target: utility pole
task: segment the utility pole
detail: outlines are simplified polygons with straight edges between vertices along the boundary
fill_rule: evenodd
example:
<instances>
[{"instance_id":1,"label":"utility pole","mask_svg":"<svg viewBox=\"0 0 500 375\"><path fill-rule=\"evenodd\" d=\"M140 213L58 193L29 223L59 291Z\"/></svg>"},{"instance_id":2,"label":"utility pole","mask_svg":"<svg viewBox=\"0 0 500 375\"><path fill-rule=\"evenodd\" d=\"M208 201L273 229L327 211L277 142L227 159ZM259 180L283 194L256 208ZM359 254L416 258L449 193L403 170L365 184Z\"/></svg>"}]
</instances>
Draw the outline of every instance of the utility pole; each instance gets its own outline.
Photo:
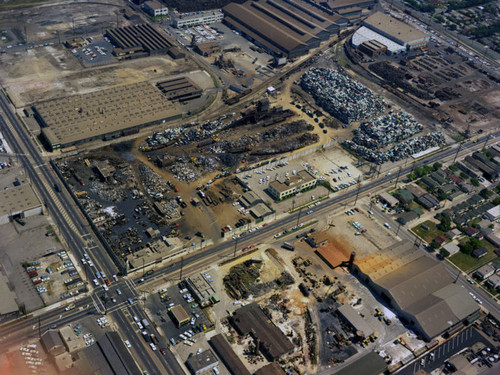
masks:
<instances>
[{"instance_id":1,"label":"utility pole","mask_svg":"<svg viewBox=\"0 0 500 375\"><path fill-rule=\"evenodd\" d=\"M484 143L483 148L486 148L488 140L489 140L491 135L487 135Z\"/></svg>"},{"instance_id":2,"label":"utility pole","mask_svg":"<svg viewBox=\"0 0 500 375\"><path fill-rule=\"evenodd\" d=\"M400 175L402 170L402 166L401 165L398 171L397 177L395 182L395 186L394 186L396 189L397 185L397 184L399 180Z\"/></svg>"},{"instance_id":3,"label":"utility pole","mask_svg":"<svg viewBox=\"0 0 500 375\"><path fill-rule=\"evenodd\" d=\"M179 279L182 280L183 270L183 261L184 257L181 257L181 264L180 271L180 275Z\"/></svg>"},{"instance_id":4,"label":"utility pole","mask_svg":"<svg viewBox=\"0 0 500 375\"><path fill-rule=\"evenodd\" d=\"M303 208L304 207L300 208L297 218L297 221L296 226L300 225L299 224L300 216L301 216L301 212Z\"/></svg>"},{"instance_id":5,"label":"utility pole","mask_svg":"<svg viewBox=\"0 0 500 375\"><path fill-rule=\"evenodd\" d=\"M379 164L378 166L376 178L378 178L380 174L381 170L381 168L382 164Z\"/></svg>"},{"instance_id":6,"label":"utility pole","mask_svg":"<svg viewBox=\"0 0 500 375\"><path fill-rule=\"evenodd\" d=\"M354 207L356 205L358 197L360 192L361 186L360 182L361 180L361 175L359 175L358 178L358 183L357 181L358 187L354 203Z\"/></svg>"},{"instance_id":7,"label":"utility pole","mask_svg":"<svg viewBox=\"0 0 500 375\"><path fill-rule=\"evenodd\" d=\"M398 226L396 234L396 236L398 236L401 225L401 224L398 220Z\"/></svg>"},{"instance_id":8,"label":"utility pole","mask_svg":"<svg viewBox=\"0 0 500 375\"><path fill-rule=\"evenodd\" d=\"M457 158L463 144L463 143L462 141L459 145L459 146L453 160L453 164L454 164Z\"/></svg>"},{"instance_id":9,"label":"utility pole","mask_svg":"<svg viewBox=\"0 0 500 375\"><path fill-rule=\"evenodd\" d=\"M469 138L470 136L470 129L471 123L469 122L467 126L467 128L465 134L465 138Z\"/></svg>"},{"instance_id":10,"label":"utility pole","mask_svg":"<svg viewBox=\"0 0 500 375\"><path fill-rule=\"evenodd\" d=\"M236 253L238 241L239 237L238 236L235 240L235 244L234 249L233 258L236 258Z\"/></svg>"},{"instance_id":11,"label":"utility pole","mask_svg":"<svg viewBox=\"0 0 500 375\"><path fill-rule=\"evenodd\" d=\"M38 328L39 340L41 337L41 318L39 315L38 320Z\"/></svg>"}]
</instances>

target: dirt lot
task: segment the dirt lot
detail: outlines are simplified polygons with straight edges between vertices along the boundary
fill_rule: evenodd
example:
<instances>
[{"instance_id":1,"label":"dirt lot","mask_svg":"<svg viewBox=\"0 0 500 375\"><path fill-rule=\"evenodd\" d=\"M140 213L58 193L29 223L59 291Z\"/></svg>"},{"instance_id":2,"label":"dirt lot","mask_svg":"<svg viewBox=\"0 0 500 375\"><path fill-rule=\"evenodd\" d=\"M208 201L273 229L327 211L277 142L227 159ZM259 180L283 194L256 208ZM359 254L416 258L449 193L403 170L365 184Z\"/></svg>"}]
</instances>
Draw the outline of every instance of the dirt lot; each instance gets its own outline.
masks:
<instances>
[{"instance_id":1,"label":"dirt lot","mask_svg":"<svg viewBox=\"0 0 500 375\"><path fill-rule=\"evenodd\" d=\"M18 106L22 106L43 100L100 90L114 86L118 84L122 85L144 81L158 81L172 75L190 72L190 77L204 89L214 86L210 79L187 60L174 61L167 56L157 56L121 62L116 64L84 70L77 59L68 49L61 45L54 45L12 54L0 54L2 77L2 84L7 87L9 93Z\"/></svg>"}]
</instances>

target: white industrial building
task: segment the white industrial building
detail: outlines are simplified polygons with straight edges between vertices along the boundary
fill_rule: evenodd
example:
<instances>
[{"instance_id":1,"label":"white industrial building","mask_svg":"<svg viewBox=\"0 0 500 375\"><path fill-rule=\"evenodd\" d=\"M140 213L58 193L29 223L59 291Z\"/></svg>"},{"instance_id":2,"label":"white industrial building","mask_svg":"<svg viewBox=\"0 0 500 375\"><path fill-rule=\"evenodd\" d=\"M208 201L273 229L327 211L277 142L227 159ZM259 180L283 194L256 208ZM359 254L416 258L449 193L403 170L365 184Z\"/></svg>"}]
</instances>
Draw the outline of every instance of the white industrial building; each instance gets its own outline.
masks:
<instances>
[{"instance_id":1,"label":"white industrial building","mask_svg":"<svg viewBox=\"0 0 500 375\"><path fill-rule=\"evenodd\" d=\"M388 54L395 54L425 46L430 39L428 35L412 26L398 20L386 14L380 12L376 12L365 20L362 25L354 34L351 40L352 45L357 48L364 42L375 40L386 46Z\"/></svg>"},{"instance_id":2,"label":"white industrial building","mask_svg":"<svg viewBox=\"0 0 500 375\"><path fill-rule=\"evenodd\" d=\"M144 2L144 10L149 14L154 17L168 15L168 7L161 3L157 0L151 0L153 1L148 1Z\"/></svg>"},{"instance_id":3,"label":"white industrial building","mask_svg":"<svg viewBox=\"0 0 500 375\"><path fill-rule=\"evenodd\" d=\"M175 28L179 28L190 27L203 24L209 24L223 21L224 16L223 12L219 9L214 10L189 13L181 13L173 15L172 20L173 18L172 24Z\"/></svg>"},{"instance_id":4,"label":"white industrial building","mask_svg":"<svg viewBox=\"0 0 500 375\"><path fill-rule=\"evenodd\" d=\"M0 191L0 225L8 223L17 218L22 218L42 214L43 212L42 205L36 195L32 187L28 184L24 184L19 186L13 187Z\"/></svg>"},{"instance_id":5,"label":"white industrial building","mask_svg":"<svg viewBox=\"0 0 500 375\"><path fill-rule=\"evenodd\" d=\"M358 48L362 43L370 41L375 40L387 47L388 54L398 54L402 53L406 51L406 47L397 43L370 29L362 25L353 35L351 41L353 47Z\"/></svg>"}]
</instances>

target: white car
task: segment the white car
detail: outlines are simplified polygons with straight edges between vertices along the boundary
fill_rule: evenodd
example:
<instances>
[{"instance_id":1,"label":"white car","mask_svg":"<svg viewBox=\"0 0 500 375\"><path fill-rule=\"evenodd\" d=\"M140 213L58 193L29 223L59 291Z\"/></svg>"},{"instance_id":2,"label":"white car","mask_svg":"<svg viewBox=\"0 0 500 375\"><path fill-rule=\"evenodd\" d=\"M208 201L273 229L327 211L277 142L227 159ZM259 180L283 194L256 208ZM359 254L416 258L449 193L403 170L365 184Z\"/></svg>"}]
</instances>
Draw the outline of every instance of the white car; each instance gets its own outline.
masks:
<instances>
[{"instance_id":1,"label":"white car","mask_svg":"<svg viewBox=\"0 0 500 375\"><path fill-rule=\"evenodd\" d=\"M124 341L125 345L129 348L131 348L131 345L129 341L130 340L126 340Z\"/></svg>"}]
</instances>

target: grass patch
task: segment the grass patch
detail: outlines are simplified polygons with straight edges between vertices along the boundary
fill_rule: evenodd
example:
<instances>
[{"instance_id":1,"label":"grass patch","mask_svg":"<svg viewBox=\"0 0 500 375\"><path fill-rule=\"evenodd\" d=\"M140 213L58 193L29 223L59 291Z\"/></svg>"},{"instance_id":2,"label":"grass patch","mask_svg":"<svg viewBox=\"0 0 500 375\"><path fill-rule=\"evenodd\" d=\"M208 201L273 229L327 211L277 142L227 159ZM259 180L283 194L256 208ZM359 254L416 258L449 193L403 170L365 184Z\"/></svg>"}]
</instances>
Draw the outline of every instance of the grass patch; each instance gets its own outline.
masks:
<instances>
[{"instance_id":1,"label":"grass patch","mask_svg":"<svg viewBox=\"0 0 500 375\"><path fill-rule=\"evenodd\" d=\"M435 238L440 235L443 235L444 233L436 227L436 223L433 222L429 220L426 221L412 228L411 231L418 235L422 239L429 244ZM422 228L422 225L425 225L429 227L429 231Z\"/></svg>"},{"instance_id":2,"label":"grass patch","mask_svg":"<svg viewBox=\"0 0 500 375\"><path fill-rule=\"evenodd\" d=\"M482 266L499 257L495 253L491 247L489 247L482 243L483 246L488 249L488 253L484 256L478 259L466 254L459 252L448 258L448 260L454 264L459 268L465 272L469 273Z\"/></svg>"},{"instance_id":3,"label":"grass patch","mask_svg":"<svg viewBox=\"0 0 500 375\"><path fill-rule=\"evenodd\" d=\"M465 139L464 136L458 133L454 133L450 135L450 136L454 141L458 143L458 142L462 142Z\"/></svg>"}]
</instances>

